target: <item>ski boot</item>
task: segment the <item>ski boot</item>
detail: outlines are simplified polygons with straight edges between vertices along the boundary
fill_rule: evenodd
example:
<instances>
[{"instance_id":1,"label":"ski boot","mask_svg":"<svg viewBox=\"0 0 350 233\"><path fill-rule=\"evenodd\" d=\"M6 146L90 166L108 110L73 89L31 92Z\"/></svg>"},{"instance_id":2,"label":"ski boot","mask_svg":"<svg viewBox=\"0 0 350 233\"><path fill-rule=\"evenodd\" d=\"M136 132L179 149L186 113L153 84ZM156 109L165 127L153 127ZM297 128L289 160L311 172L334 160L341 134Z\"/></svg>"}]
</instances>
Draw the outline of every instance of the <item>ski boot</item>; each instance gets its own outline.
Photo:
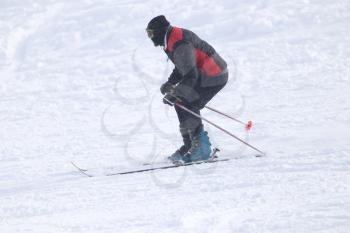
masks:
<instances>
[{"instance_id":1,"label":"ski boot","mask_svg":"<svg viewBox=\"0 0 350 233\"><path fill-rule=\"evenodd\" d=\"M203 130L203 126L199 126L195 131L190 134L191 140L191 147L188 152L184 155L182 159L185 163L189 163L199 161L204 161L210 159L211 153L212 152L211 145L209 138L206 131Z\"/></svg>"},{"instance_id":2,"label":"ski boot","mask_svg":"<svg viewBox=\"0 0 350 233\"><path fill-rule=\"evenodd\" d=\"M182 128L180 128L180 132L182 136L184 144L170 156L169 155L168 159L175 164L182 163L183 159L183 156L188 152L191 147L191 141L188 129Z\"/></svg>"}]
</instances>

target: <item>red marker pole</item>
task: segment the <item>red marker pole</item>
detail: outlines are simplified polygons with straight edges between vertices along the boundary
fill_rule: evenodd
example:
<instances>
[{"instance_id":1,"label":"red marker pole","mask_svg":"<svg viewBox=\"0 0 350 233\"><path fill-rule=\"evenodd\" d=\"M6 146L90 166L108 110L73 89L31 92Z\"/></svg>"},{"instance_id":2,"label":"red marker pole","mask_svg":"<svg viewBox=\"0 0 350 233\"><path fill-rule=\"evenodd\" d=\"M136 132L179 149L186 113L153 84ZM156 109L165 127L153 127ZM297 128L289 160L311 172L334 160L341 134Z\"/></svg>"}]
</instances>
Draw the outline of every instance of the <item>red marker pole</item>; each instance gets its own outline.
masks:
<instances>
[{"instance_id":1,"label":"red marker pole","mask_svg":"<svg viewBox=\"0 0 350 233\"><path fill-rule=\"evenodd\" d=\"M252 123L253 125L252 121L247 121L249 122L245 123L229 115L222 112L211 107L205 106L205 108L217 113L222 115L239 123L245 126L245 128L248 132L252 127Z\"/></svg>"}]
</instances>

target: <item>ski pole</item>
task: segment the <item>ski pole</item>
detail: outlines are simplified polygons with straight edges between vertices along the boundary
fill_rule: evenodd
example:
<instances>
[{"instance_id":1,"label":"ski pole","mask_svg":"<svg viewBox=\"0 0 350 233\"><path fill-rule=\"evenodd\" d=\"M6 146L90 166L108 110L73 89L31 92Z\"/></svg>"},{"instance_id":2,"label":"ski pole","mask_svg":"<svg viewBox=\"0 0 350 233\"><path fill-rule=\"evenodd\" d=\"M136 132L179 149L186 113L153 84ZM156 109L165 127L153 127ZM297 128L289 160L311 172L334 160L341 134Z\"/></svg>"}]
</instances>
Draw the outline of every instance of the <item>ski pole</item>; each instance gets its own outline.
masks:
<instances>
[{"instance_id":1,"label":"ski pole","mask_svg":"<svg viewBox=\"0 0 350 233\"><path fill-rule=\"evenodd\" d=\"M220 111L208 106L206 106L204 107L212 111L222 115L239 123L245 126L245 128L248 132L252 127L252 121L247 121L249 122L245 123L231 116Z\"/></svg>"},{"instance_id":2,"label":"ski pole","mask_svg":"<svg viewBox=\"0 0 350 233\"><path fill-rule=\"evenodd\" d=\"M265 155L265 153L253 146L241 139L225 129L207 119L194 112L182 105L177 102L174 103L170 101L166 98L162 98L170 104L173 105L175 105L184 110L201 119L215 127L220 130L224 132L230 136L241 142L249 147L262 154L263 155Z\"/></svg>"},{"instance_id":3,"label":"ski pole","mask_svg":"<svg viewBox=\"0 0 350 233\"><path fill-rule=\"evenodd\" d=\"M208 106L203 106L206 108L212 111L224 116L237 122L245 126L245 128L248 132L252 127L253 125L252 121L248 121L247 123L242 122L242 121L235 118L218 110ZM181 99L175 96L172 97L174 97L179 101L181 102Z\"/></svg>"}]
</instances>

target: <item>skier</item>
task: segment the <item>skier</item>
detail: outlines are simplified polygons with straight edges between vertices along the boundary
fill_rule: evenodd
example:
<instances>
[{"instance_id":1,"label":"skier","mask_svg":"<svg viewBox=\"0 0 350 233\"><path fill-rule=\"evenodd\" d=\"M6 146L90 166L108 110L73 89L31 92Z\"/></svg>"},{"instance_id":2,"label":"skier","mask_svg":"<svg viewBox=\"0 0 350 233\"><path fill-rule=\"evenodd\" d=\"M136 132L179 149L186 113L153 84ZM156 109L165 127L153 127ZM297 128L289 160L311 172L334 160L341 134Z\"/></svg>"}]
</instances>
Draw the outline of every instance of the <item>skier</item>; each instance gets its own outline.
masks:
<instances>
[{"instance_id":1,"label":"skier","mask_svg":"<svg viewBox=\"0 0 350 233\"><path fill-rule=\"evenodd\" d=\"M161 15L152 19L148 24L146 31L148 36L153 42L155 46L162 46L169 59L174 63L175 67L167 81L161 86L160 91L164 95L163 102L172 106L174 106L179 120L179 126L184 144L170 156L168 158L175 163L182 162L186 163L210 159L211 145L207 133L203 128L202 120L188 112L177 106L176 103L179 103L195 113L200 114L200 110L226 85L228 78L227 64L214 49L211 45L199 38L196 34L189 30L173 26L171 26L165 16Z\"/></svg>"}]
</instances>

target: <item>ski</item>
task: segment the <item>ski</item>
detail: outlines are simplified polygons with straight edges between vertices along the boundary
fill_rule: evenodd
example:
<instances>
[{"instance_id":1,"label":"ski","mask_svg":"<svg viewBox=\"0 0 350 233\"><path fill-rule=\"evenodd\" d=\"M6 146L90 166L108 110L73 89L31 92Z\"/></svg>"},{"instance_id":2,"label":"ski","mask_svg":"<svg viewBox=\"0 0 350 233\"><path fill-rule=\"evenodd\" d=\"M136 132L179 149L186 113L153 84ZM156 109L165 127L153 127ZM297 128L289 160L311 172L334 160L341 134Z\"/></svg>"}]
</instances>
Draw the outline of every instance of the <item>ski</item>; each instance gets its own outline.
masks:
<instances>
[{"instance_id":1,"label":"ski","mask_svg":"<svg viewBox=\"0 0 350 233\"><path fill-rule=\"evenodd\" d=\"M164 166L160 166L142 169L137 170L133 170L124 172L119 172L106 174L106 176L123 175L127 174L140 173L158 170L162 170L174 168L182 167L200 164L216 163L219 162L229 161L231 159L216 159L212 160L200 161L195 162L179 164L175 164Z\"/></svg>"},{"instance_id":2,"label":"ski","mask_svg":"<svg viewBox=\"0 0 350 233\"><path fill-rule=\"evenodd\" d=\"M166 160L164 161L146 162L141 165L146 166L156 166L154 165L160 166L169 164L169 160ZM242 156L232 156L228 159L233 160L241 159L247 157L253 157L260 158L265 157L265 155L259 154L253 154L253 155L246 156L248 155ZM213 160L218 158L217 154L220 150L216 148L215 147L210 157L211 160Z\"/></svg>"},{"instance_id":3,"label":"ski","mask_svg":"<svg viewBox=\"0 0 350 233\"><path fill-rule=\"evenodd\" d=\"M157 166L169 164L170 160L168 159L164 161L151 162L147 162L142 164L144 166L148 166L153 165L151 166L157 165ZM221 150L215 147L212 151L210 155L210 159L208 160L213 160L218 158L218 157L217 153Z\"/></svg>"},{"instance_id":4,"label":"ski","mask_svg":"<svg viewBox=\"0 0 350 233\"><path fill-rule=\"evenodd\" d=\"M148 168L138 169L120 172L114 172L103 174L105 176L109 176L124 175L128 174L141 173L159 170L171 169L174 168L185 167L195 165L222 162L231 160L227 158L224 159L214 159L202 161L192 162L191 163L175 164L160 166L152 167ZM88 171L90 170L81 168L74 163L72 161L71 164L82 174L88 177L96 177L93 175L88 173Z\"/></svg>"},{"instance_id":5,"label":"ski","mask_svg":"<svg viewBox=\"0 0 350 233\"><path fill-rule=\"evenodd\" d=\"M142 164L143 168L125 171L114 172L110 172L102 174L100 175L105 176L125 175L127 174L141 173L159 170L163 170L176 168L189 166L203 164L222 162L233 160L239 158L218 158L217 154L220 150L216 148L215 147L210 157L210 159L206 160L187 163L180 163L176 164L170 163L170 161L147 163ZM97 175L90 174L88 169L84 169L75 164L76 163L71 162L72 165L82 174L88 177L96 177ZM258 155L254 155L254 157L262 157L264 156ZM144 167L147 166L147 168Z\"/></svg>"}]
</instances>

